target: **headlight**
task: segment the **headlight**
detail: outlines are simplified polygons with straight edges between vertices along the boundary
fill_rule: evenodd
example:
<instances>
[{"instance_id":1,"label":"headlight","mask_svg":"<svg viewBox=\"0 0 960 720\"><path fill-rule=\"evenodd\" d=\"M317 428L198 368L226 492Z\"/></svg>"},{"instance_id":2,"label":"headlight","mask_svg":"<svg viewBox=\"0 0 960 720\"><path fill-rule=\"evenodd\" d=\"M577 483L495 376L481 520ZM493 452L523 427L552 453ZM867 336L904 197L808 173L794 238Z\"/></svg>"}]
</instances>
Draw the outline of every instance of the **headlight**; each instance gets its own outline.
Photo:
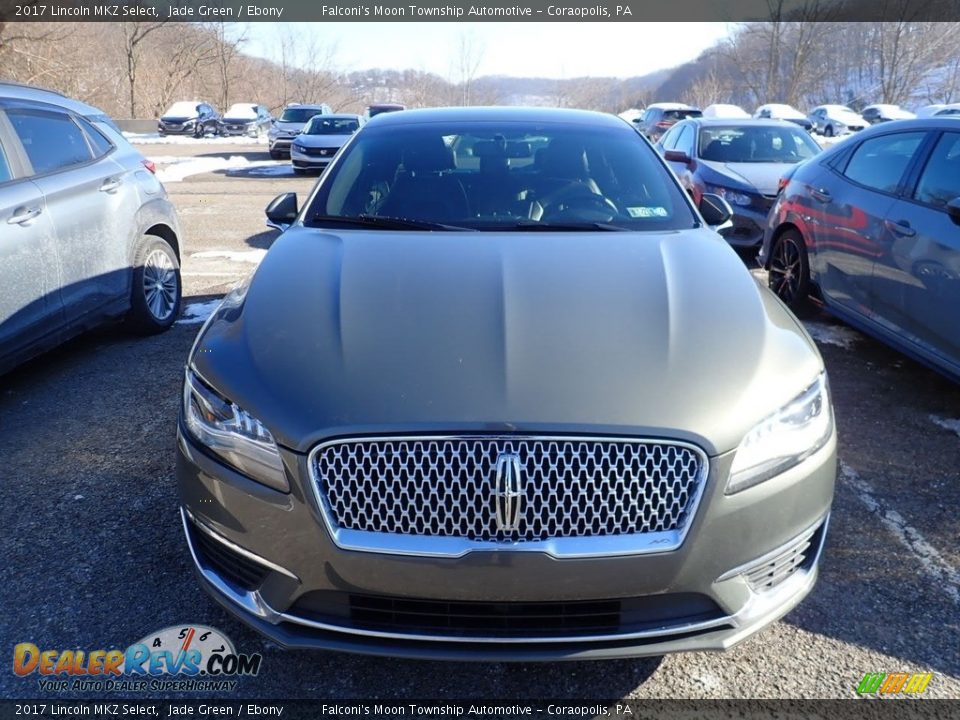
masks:
<instances>
[{"instance_id":1,"label":"headlight","mask_svg":"<svg viewBox=\"0 0 960 720\"><path fill-rule=\"evenodd\" d=\"M737 449L731 468L725 494L732 494L753 486L779 474L808 458L824 446L830 438L834 426L826 376L822 373L816 381L785 406L762 421L749 431Z\"/></svg>"},{"instance_id":2,"label":"headlight","mask_svg":"<svg viewBox=\"0 0 960 720\"><path fill-rule=\"evenodd\" d=\"M188 119L190 120L186 120L183 124L184 127L187 127L196 124L196 119Z\"/></svg>"},{"instance_id":3,"label":"headlight","mask_svg":"<svg viewBox=\"0 0 960 720\"><path fill-rule=\"evenodd\" d=\"M306 149L305 148L304 146L295 142L292 145L293 149L302 152Z\"/></svg>"},{"instance_id":4,"label":"headlight","mask_svg":"<svg viewBox=\"0 0 960 720\"><path fill-rule=\"evenodd\" d=\"M277 446L271 434L259 421L241 408L222 397L205 384L195 373L187 368L183 392L183 413L187 429L194 440L203 445L238 471L256 481L285 492L290 491Z\"/></svg>"},{"instance_id":5,"label":"headlight","mask_svg":"<svg viewBox=\"0 0 960 720\"><path fill-rule=\"evenodd\" d=\"M719 186L707 186L707 192L718 194L725 199L731 204L741 206L748 206L752 204L752 199L750 195Z\"/></svg>"}]
</instances>

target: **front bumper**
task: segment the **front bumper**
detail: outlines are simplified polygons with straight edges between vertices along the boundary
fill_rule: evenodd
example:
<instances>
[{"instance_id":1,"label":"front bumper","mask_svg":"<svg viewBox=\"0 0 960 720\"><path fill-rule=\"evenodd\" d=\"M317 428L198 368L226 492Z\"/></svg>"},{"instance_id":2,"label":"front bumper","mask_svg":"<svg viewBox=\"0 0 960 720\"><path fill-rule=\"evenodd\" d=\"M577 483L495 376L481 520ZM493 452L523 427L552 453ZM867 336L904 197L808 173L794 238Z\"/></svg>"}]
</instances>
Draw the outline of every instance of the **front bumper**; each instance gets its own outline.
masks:
<instances>
[{"instance_id":1,"label":"front bumper","mask_svg":"<svg viewBox=\"0 0 960 720\"><path fill-rule=\"evenodd\" d=\"M289 153L294 137L268 137L269 143L270 152L278 152Z\"/></svg>"},{"instance_id":2,"label":"front bumper","mask_svg":"<svg viewBox=\"0 0 960 720\"><path fill-rule=\"evenodd\" d=\"M332 159L332 155L328 156L318 156L308 155L291 147L290 154L292 166L298 169L321 170L325 169L330 163Z\"/></svg>"},{"instance_id":3,"label":"front bumper","mask_svg":"<svg viewBox=\"0 0 960 720\"><path fill-rule=\"evenodd\" d=\"M767 222L768 210L764 208L733 206L734 212L732 220L733 226L720 232L730 245L739 248L759 248L764 240L764 233Z\"/></svg>"},{"instance_id":4,"label":"front bumper","mask_svg":"<svg viewBox=\"0 0 960 720\"><path fill-rule=\"evenodd\" d=\"M224 136L256 136L259 131L259 127L255 124L248 125L236 124L227 124L221 123L219 126L219 133Z\"/></svg>"},{"instance_id":5,"label":"front bumper","mask_svg":"<svg viewBox=\"0 0 960 720\"><path fill-rule=\"evenodd\" d=\"M473 552L459 558L418 557L343 550L334 545L309 486L306 457L284 451L292 492L279 493L241 476L207 455L181 433L178 440L177 473L185 532L201 583L214 598L239 618L282 646L437 659L508 660L548 660L627 657L696 650L725 650L788 612L814 587L836 472L836 437L814 456L780 476L730 497L722 493L732 456L713 457L702 500L685 542L676 552L559 560L543 553L502 550ZM591 635L567 631L513 636L415 631L366 626L354 616L324 615L311 609L312 597L395 598L402 602L524 604L617 600L623 602L695 603L698 612L675 617L661 611L654 620ZM810 540L802 565L771 590L757 589L749 574L796 545L798 538Z\"/></svg>"},{"instance_id":6,"label":"front bumper","mask_svg":"<svg viewBox=\"0 0 960 720\"><path fill-rule=\"evenodd\" d=\"M182 125L178 126L173 126L158 124L157 130L160 135L194 135L197 131L197 125L194 124L187 126Z\"/></svg>"}]
</instances>

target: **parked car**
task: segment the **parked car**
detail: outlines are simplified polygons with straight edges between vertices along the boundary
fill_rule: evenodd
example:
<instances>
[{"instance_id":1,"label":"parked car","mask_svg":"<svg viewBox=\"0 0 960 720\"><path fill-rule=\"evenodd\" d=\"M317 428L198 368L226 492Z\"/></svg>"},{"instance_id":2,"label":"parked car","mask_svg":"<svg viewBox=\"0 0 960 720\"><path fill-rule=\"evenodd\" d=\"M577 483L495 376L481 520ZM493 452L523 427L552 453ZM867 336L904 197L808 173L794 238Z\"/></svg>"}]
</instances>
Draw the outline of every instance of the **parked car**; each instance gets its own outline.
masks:
<instances>
[{"instance_id":1,"label":"parked car","mask_svg":"<svg viewBox=\"0 0 960 720\"><path fill-rule=\"evenodd\" d=\"M821 105L811 111L809 118L813 125L813 131L828 137L832 137L859 131L865 128L868 124L862 117L846 106L838 105Z\"/></svg>"},{"instance_id":2,"label":"parked car","mask_svg":"<svg viewBox=\"0 0 960 720\"><path fill-rule=\"evenodd\" d=\"M763 240L767 216L779 190L779 182L786 168L814 157L821 149L808 133L795 125L781 120L738 120L701 118L683 121L673 126L660 140L656 148L667 160L683 186L697 203L704 193L715 193L725 198L733 208L733 225L720 232L732 246L750 248L759 247Z\"/></svg>"},{"instance_id":3,"label":"parked car","mask_svg":"<svg viewBox=\"0 0 960 720\"><path fill-rule=\"evenodd\" d=\"M368 106L366 114L368 119L380 114L384 113L401 111L406 109L405 105L394 103L382 103Z\"/></svg>"},{"instance_id":4,"label":"parked car","mask_svg":"<svg viewBox=\"0 0 960 720\"><path fill-rule=\"evenodd\" d=\"M678 121L691 117L699 117L703 114L700 109L681 103L654 103L647 107L641 120L638 124L639 130L652 142L658 141L661 135Z\"/></svg>"},{"instance_id":5,"label":"parked car","mask_svg":"<svg viewBox=\"0 0 960 720\"><path fill-rule=\"evenodd\" d=\"M727 104L712 104L703 109L702 117L707 118L747 119L751 117L747 112L737 105Z\"/></svg>"},{"instance_id":6,"label":"parked car","mask_svg":"<svg viewBox=\"0 0 960 720\"><path fill-rule=\"evenodd\" d=\"M205 102L187 101L175 102L158 120L158 132L161 136L170 135L191 135L196 138L209 134L217 134L220 129L220 115L213 106Z\"/></svg>"},{"instance_id":7,"label":"parked car","mask_svg":"<svg viewBox=\"0 0 960 720\"><path fill-rule=\"evenodd\" d=\"M934 114L935 117L953 117L960 116L960 103L955 103L953 104L945 105L938 109Z\"/></svg>"},{"instance_id":8,"label":"parked car","mask_svg":"<svg viewBox=\"0 0 960 720\"><path fill-rule=\"evenodd\" d=\"M886 122L903 119L912 119L916 117L914 113L904 110L900 106L891 104L877 104L867 106L861 114L862 118L870 124L876 124L882 122Z\"/></svg>"},{"instance_id":9,"label":"parked car","mask_svg":"<svg viewBox=\"0 0 960 720\"><path fill-rule=\"evenodd\" d=\"M178 315L181 299L179 265L182 249L180 227L173 207L153 172L153 165L124 140L114 124L102 111L46 90L0 83L0 225L3 229L0 247L0 363L1 373L91 327L121 318L129 329L139 333L155 333L169 328Z\"/></svg>"},{"instance_id":10,"label":"parked car","mask_svg":"<svg viewBox=\"0 0 960 720\"><path fill-rule=\"evenodd\" d=\"M923 118L935 116L938 112L947 106L944 104L933 104L922 107L916 111L916 116L919 118Z\"/></svg>"},{"instance_id":11,"label":"parked car","mask_svg":"<svg viewBox=\"0 0 960 720\"><path fill-rule=\"evenodd\" d=\"M801 311L812 298L843 320L960 381L960 328L955 310L960 305L960 125L956 120L940 117L884 123L871 128L796 169L774 207L769 218L761 259L770 272L770 287L790 306Z\"/></svg>"},{"instance_id":12,"label":"parked car","mask_svg":"<svg viewBox=\"0 0 960 720\"><path fill-rule=\"evenodd\" d=\"M731 215L723 199L707 193L696 206L651 146L618 117L585 111L504 107L412 110L374 118L345 145L301 206L295 193L281 194L267 209L268 224L284 228L249 281L232 292L200 331L187 362L178 431L177 480L187 542L203 587L247 623L282 645L437 659L540 660L601 658L729 648L781 616L812 590L825 535L836 473L836 435L824 367L815 344L713 229Z\"/></svg>"},{"instance_id":13,"label":"parked car","mask_svg":"<svg viewBox=\"0 0 960 720\"><path fill-rule=\"evenodd\" d=\"M330 114L332 110L328 104L298 104L294 103L285 107L279 118L276 119L268 133L270 156L275 159L288 156L293 138L297 136L312 117L322 114Z\"/></svg>"},{"instance_id":14,"label":"parked car","mask_svg":"<svg viewBox=\"0 0 960 720\"><path fill-rule=\"evenodd\" d=\"M265 106L249 103L235 103L224 114L221 120L219 129L221 135L230 136L246 135L254 138L261 137L267 133L271 127L273 119L269 111Z\"/></svg>"},{"instance_id":15,"label":"parked car","mask_svg":"<svg viewBox=\"0 0 960 720\"><path fill-rule=\"evenodd\" d=\"M753 117L760 119L776 119L785 120L800 126L809 132L813 130L813 125L808 117L798 110L790 105L777 103L772 103L759 106L754 112Z\"/></svg>"},{"instance_id":16,"label":"parked car","mask_svg":"<svg viewBox=\"0 0 960 720\"><path fill-rule=\"evenodd\" d=\"M344 143L363 125L364 121L361 116L353 114L330 114L315 116L307 123L302 132L293 140L291 147L291 160L295 173L301 173L311 170L323 171Z\"/></svg>"}]
</instances>

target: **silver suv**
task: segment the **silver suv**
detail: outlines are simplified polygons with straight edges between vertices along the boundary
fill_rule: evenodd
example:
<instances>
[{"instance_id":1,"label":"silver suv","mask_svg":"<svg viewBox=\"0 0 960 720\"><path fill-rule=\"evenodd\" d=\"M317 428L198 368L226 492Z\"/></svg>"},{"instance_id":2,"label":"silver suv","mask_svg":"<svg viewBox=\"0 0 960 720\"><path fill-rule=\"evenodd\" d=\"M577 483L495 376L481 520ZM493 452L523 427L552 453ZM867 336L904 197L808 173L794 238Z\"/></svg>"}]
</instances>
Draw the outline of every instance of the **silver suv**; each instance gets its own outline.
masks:
<instances>
[{"instance_id":1,"label":"silver suv","mask_svg":"<svg viewBox=\"0 0 960 720\"><path fill-rule=\"evenodd\" d=\"M179 265L183 250L179 221L161 183L155 178L153 165L125 140L111 120L101 111L51 91L0 82L0 225L3 229L0 254L0 373L86 329L109 320L122 319L130 330L142 334L156 333L171 327L179 312L182 292Z\"/></svg>"},{"instance_id":2,"label":"silver suv","mask_svg":"<svg viewBox=\"0 0 960 720\"><path fill-rule=\"evenodd\" d=\"M270 150L270 156L275 159L289 156L292 140L302 131L308 121L316 115L329 114L333 111L328 104L289 104L284 109L280 117L276 119L268 134Z\"/></svg>"}]
</instances>

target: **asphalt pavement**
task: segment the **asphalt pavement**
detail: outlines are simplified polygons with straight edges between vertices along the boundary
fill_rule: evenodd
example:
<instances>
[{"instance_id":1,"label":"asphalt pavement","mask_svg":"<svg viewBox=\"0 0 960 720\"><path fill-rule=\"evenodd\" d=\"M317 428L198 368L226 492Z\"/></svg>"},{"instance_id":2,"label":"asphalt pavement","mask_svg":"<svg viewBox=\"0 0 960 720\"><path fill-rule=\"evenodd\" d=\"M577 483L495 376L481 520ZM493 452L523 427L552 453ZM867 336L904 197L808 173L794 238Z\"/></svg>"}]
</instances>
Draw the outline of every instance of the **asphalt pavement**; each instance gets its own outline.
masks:
<instances>
[{"instance_id":1,"label":"asphalt pavement","mask_svg":"<svg viewBox=\"0 0 960 720\"><path fill-rule=\"evenodd\" d=\"M292 189L304 197L316 179L294 176L288 164L270 162L264 146L201 143L141 147L147 156L162 159L161 170L180 167L165 183L186 231L184 320L160 337L132 338L115 327L94 331L0 378L0 517L6 580L0 585L0 645L11 659L15 644L30 641L42 649L121 649L152 632L171 625L197 623L221 629L242 652L264 654L260 675L242 679L234 692L203 697L443 699L642 698L853 698L863 674L877 672L934 672L926 696L960 699L960 386L821 314L806 321L827 361L840 437L841 470L820 579L812 595L781 621L725 654L681 654L660 659L546 664L444 664L279 649L235 620L198 589L180 525L174 480L174 441L183 363L203 317L217 299L254 267L277 234L265 228L263 209L275 195ZM4 698L86 697L83 693L43 693L35 675L18 678L8 667L0 672L0 695Z\"/></svg>"}]
</instances>

